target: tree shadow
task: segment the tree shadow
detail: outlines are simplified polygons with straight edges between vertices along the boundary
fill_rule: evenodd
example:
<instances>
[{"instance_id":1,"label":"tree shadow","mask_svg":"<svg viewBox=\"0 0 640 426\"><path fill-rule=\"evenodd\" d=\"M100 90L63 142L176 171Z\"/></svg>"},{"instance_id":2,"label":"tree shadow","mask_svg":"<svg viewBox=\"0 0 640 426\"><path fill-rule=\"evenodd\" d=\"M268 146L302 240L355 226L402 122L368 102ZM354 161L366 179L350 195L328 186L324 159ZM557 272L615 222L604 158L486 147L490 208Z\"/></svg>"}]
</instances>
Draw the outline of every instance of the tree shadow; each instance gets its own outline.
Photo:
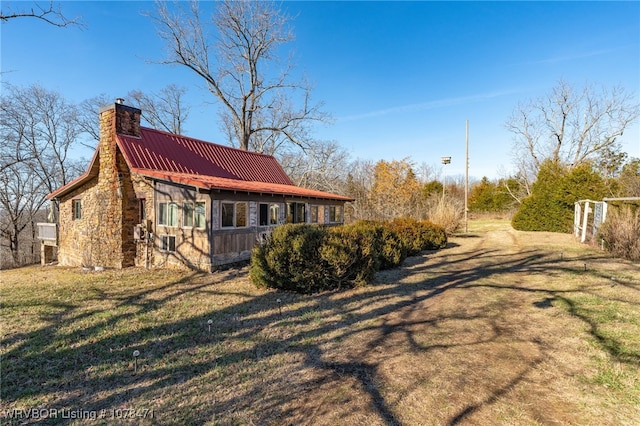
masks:
<instances>
[{"instance_id":1,"label":"tree shadow","mask_svg":"<svg viewBox=\"0 0 640 426\"><path fill-rule=\"evenodd\" d=\"M307 296L269 291L258 295L236 292L245 300L232 305L211 309L203 314L160 324L149 323L121 333L113 332L125 322L162 309L180 297L213 297L229 295L211 275L193 273L161 286L121 295L96 292L95 299L113 301L116 307L110 315L96 310L81 312L77 305L52 303L55 314L47 319L48 325L32 332L3 336L1 346L11 348L3 354L2 400L10 406L23 401L49 399L53 394L56 407L99 411L125 405L133 398L167 392L184 383L210 379L216 370L241 375L244 370L286 354L298 354L302 360L297 369L310 368L321 377L350 377L369 398L371 410L386 424L402 424L402 418L381 387L380 366L385 354L378 349L393 346L394 339L403 336L410 350L419 353L454 348L473 348L508 337L496 319L500 313L489 312L430 314L424 304L447 292L483 288L538 295L543 298L533 303L535 308L550 309L557 300L565 303L570 314L588 325L589 332L604 350L620 362L640 365L639 355L621 352L619 342L602 334L598 322L578 309L572 297L576 290L562 290L490 283L506 274L543 274L551 278L564 272L600 274L596 271L581 271L580 264L585 258L560 261L551 253L528 249L513 255L496 249L476 248L469 251L443 253L433 260L428 252L406 260L403 267L390 273L380 273L375 283L365 290ZM266 377L245 390L241 385L234 395L210 405L197 405L184 422L202 423L222 417L225 423L234 423L224 414L241 411L259 400L260 412L254 412L251 421L258 424L279 423L296 414L296 407L284 407L288 399L317 385L315 379L298 379L287 393L280 383L282 376ZM538 349L539 355L510 376L506 383L494 389L479 402L468 404L450 417L449 424L458 424L483 408L501 399L543 361L545 349L539 340L525 341ZM469 339L445 340L425 343L415 330L438 326L448 321L487 324L487 331ZM353 350L358 356L349 361L329 359L326 345L344 340L372 333L366 344ZM131 353L134 348L142 353L138 372L133 374ZM99 380L88 379L90 370L107 371ZM424 279L409 284L402 281L420 274L424 274ZM86 320L97 315L105 315L105 319L85 325ZM40 383L29 382L32 371L39 371ZM171 418L156 418L153 423L171 424ZM60 332L60 324L72 325L69 332ZM263 330L274 330L274 338L267 337ZM209 319L212 332L206 331Z\"/></svg>"}]
</instances>

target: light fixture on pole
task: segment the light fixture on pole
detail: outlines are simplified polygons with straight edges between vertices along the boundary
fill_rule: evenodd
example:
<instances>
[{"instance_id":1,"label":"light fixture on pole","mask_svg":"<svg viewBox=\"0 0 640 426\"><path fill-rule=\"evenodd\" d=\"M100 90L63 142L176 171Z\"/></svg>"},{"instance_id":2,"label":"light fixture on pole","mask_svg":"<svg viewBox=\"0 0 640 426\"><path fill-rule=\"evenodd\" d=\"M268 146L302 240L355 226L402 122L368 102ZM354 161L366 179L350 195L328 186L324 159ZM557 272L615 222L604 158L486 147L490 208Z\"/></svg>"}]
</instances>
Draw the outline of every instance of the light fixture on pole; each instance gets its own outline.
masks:
<instances>
[{"instance_id":1,"label":"light fixture on pole","mask_svg":"<svg viewBox=\"0 0 640 426\"><path fill-rule=\"evenodd\" d=\"M443 170L443 202L444 204L445 197L446 177L446 167ZM451 156L442 156L441 159L442 164L446 166L451 163Z\"/></svg>"}]
</instances>

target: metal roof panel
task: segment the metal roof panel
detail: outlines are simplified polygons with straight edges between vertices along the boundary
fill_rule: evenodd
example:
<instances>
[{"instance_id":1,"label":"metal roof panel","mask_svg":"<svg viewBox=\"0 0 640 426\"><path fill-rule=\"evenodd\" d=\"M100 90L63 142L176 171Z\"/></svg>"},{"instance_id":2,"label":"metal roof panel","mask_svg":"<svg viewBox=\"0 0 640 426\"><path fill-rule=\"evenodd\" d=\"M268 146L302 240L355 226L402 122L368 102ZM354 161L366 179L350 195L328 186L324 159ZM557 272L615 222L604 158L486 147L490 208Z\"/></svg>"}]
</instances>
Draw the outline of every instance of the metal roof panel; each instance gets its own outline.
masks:
<instances>
[{"instance_id":1,"label":"metal roof panel","mask_svg":"<svg viewBox=\"0 0 640 426\"><path fill-rule=\"evenodd\" d=\"M123 135L118 135L118 143L132 168L150 170L191 174L249 181L259 181L287 185L293 184L274 157L257 153L242 150L143 127L140 138Z\"/></svg>"}]
</instances>

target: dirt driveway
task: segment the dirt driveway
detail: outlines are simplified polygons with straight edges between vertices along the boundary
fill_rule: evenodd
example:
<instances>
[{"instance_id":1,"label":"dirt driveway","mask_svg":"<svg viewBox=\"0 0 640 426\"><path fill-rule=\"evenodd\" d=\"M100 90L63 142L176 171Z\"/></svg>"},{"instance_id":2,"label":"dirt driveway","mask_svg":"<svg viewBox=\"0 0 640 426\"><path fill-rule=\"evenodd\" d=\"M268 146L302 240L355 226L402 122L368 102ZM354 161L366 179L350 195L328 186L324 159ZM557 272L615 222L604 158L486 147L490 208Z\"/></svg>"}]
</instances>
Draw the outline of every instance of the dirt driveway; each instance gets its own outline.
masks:
<instances>
[{"instance_id":1,"label":"dirt driveway","mask_svg":"<svg viewBox=\"0 0 640 426\"><path fill-rule=\"evenodd\" d=\"M637 265L612 260L575 242L570 235L519 232L502 222L487 232L451 238L448 249L409 259L403 269L379 273L374 289L361 290L367 301L348 303L359 322L337 339L321 342L306 364L315 366L318 386L288 406L295 424L401 424L405 425L478 424L637 424L640 420L640 395L638 321L640 298L640 273ZM619 321L599 317L598 309L618 309ZM635 314L634 321L624 318Z\"/></svg>"}]
</instances>

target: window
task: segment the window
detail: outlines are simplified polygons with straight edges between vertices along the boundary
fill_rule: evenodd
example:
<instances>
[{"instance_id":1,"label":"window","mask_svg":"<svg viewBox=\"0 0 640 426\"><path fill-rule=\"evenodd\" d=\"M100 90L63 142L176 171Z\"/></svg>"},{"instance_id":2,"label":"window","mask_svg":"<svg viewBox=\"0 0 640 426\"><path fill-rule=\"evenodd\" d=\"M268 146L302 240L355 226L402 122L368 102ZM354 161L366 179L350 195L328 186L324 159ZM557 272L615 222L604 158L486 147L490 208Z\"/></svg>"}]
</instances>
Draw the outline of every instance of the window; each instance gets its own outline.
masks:
<instances>
[{"instance_id":1,"label":"window","mask_svg":"<svg viewBox=\"0 0 640 426\"><path fill-rule=\"evenodd\" d=\"M270 214L270 218L269 223L272 225L277 225L279 221L280 208L280 204L270 204L269 209Z\"/></svg>"},{"instance_id":2,"label":"window","mask_svg":"<svg viewBox=\"0 0 640 426\"><path fill-rule=\"evenodd\" d=\"M157 220L158 225L166 225L167 221L167 203L158 203Z\"/></svg>"},{"instance_id":3,"label":"window","mask_svg":"<svg viewBox=\"0 0 640 426\"><path fill-rule=\"evenodd\" d=\"M176 203L169 203L168 208L168 226L177 226L178 224L178 204Z\"/></svg>"},{"instance_id":4,"label":"window","mask_svg":"<svg viewBox=\"0 0 640 426\"><path fill-rule=\"evenodd\" d=\"M176 237L172 235L163 235L160 237L161 241L161 247L160 247L162 251L173 252L175 252L176 246Z\"/></svg>"},{"instance_id":5,"label":"window","mask_svg":"<svg viewBox=\"0 0 640 426\"><path fill-rule=\"evenodd\" d=\"M318 216L319 210L319 206L315 205L314 205L310 207L310 222L313 223L318 223L318 219L319 215Z\"/></svg>"},{"instance_id":6,"label":"window","mask_svg":"<svg viewBox=\"0 0 640 426\"><path fill-rule=\"evenodd\" d=\"M138 201L139 215L139 223L144 223L146 219L146 200L144 199L139 199Z\"/></svg>"},{"instance_id":7,"label":"window","mask_svg":"<svg viewBox=\"0 0 640 426\"><path fill-rule=\"evenodd\" d=\"M80 220L82 217L82 205L81 200L77 199L78 200L73 200L72 208L73 220Z\"/></svg>"},{"instance_id":8,"label":"window","mask_svg":"<svg viewBox=\"0 0 640 426\"><path fill-rule=\"evenodd\" d=\"M205 226L205 214L206 210L205 206L205 202L196 202L195 204L194 221L194 226L197 228L204 228Z\"/></svg>"},{"instance_id":9,"label":"window","mask_svg":"<svg viewBox=\"0 0 640 426\"><path fill-rule=\"evenodd\" d=\"M286 207L287 207L286 223L302 223L306 222L306 205L303 203L287 203Z\"/></svg>"},{"instance_id":10,"label":"window","mask_svg":"<svg viewBox=\"0 0 640 426\"><path fill-rule=\"evenodd\" d=\"M177 221L178 213L178 207L177 203L172 202L168 203L164 202L158 203L158 216L157 221L159 225L172 226L177 226L178 220Z\"/></svg>"},{"instance_id":11,"label":"window","mask_svg":"<svg viewBox=\"0 0 640 426\"><path fill-rule=\"evenodd\" d=\"M234 215L234 204L232 203L222 203L222 209L221 213L222 223L222 227L233 227L234 225L233 221Z\"/></svg>"},{"instance_id":12,"label":"window","mask_svg":"<svg viewBox=\"0 0 640 426\"><path fill-rule=\"evenodd\" d=\"M188 227L205 228L205 202L183 202L183 227Z\"/></svg>"},{"instance_id":13,"label":"window","mask_svg":"<svg viewBox=\"0 0 640 426\"><path fill-rule=\"evenodd\" d=\"M332 222L342 222L342 208L339 206L329 206L329 221Z\"/></svg>"},{"instance_id":14,"label":"window","mask_svg":"<svg viewBox=\"0 0 640 426\"><path fill-rule=\"evenodd\" d=\"M259 225L262 226L277 225L279 220L279 216L280 208L279 204L271 203L273 204L259 204Z\"/></svg>"},{"instance_id":15,"label":"window","mask_svg":"<svg viewBox=\"0 0 640 426\"><path fill-rule=\"evenodd\" d=\"M184 202L183 205L183 227L193 227L194 215L194 203L192 202Z\"/></svg>"},{"instance_id":16,"label":"window","mask_svg":"<svg viewBox=\"0 0 640 426\"><path fill-rule=\"evenodd\" d=\"M247 225L247 203L236 203L235 226L238 227L246 227Z\"/></svg>"},{"instance_id":17,"label":"window","mask_svg":"<svg viewBox=\"0 0 640 426\"><path fill-rule=\"evenodd\" d=\"M267 204L260 204L259 207L259 226L268 226L269 224L269 205Z\"/></svg>"},{"instance_id":18,"label":"window","mask_svg":"<svg viewBox=\"0 0 640 426\"><path fill-rule=\"evenodd\" d=\"M248 206L246 202L239 202L235 203L229 202L223 202L222 205L221 217L222 227L244 227L248 226Z\"/></svg>"}]
</instances>

